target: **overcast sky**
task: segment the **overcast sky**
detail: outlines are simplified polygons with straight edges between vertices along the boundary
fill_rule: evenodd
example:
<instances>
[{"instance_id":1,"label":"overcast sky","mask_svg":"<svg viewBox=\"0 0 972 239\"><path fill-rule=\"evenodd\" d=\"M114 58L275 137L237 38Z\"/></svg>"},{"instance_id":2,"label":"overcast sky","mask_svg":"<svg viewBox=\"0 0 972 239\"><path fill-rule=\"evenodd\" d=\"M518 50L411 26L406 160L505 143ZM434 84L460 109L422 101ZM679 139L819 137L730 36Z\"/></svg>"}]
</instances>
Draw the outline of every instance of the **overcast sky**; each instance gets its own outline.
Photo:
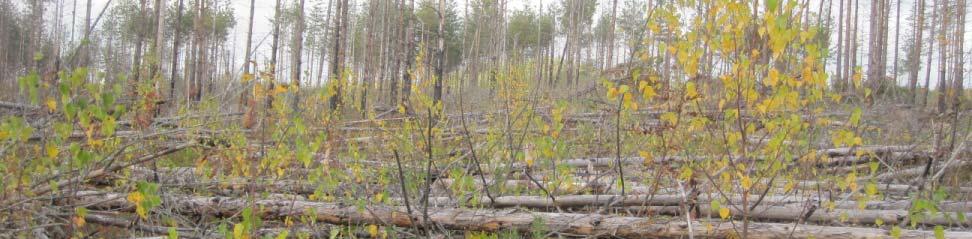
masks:
<instances>
[{"instance_id":1,"label":"overcast sky","mask_svg":"<svg viewBox=\"0 0 972 239\"><path fill-rule=\"evenodd\" d=\"M232 30L233 37L229 40L229 44L238 50L237 57L242 59L245 44L246 26L249 15L249 8L250 0L230 0L237 22L236 28ZM255 13L256 19L254 26L254 45L258 44L260 40L269 35L271 28L270 22L274 8L275 0L257 0ZM869 1L861 1L860 9L861 27L861 33L859 37L862 44L860 52L862 58L861 63L866 68L866 46L862 45L867 42L867 30L868 23ZM910 35L910 25L911 21L907 20L912 14L915 0L900 0L902 6L901 14L902 41L906 35ZM553 4L559 3L561 0L510 0L510 10L521 9L528 5L536 9L541 3L546 8ZM891 22L889 32L889 45L893 47L894 43L896 6L894 6L899 0L892 0ZM62 0L68 10L64 12L69 18L72 1L78 1L78 12L82 13L85 0ZM256 59L264 58L268 50L267 41L260 45L256 54ZM94 15L110 0L93 0ZM832 0L831 10L836 21L839 0ZM597 14L610 7L610 1L602 0ZM328 0L307 0L307 9L314 4L320 3L326 5ZM816 11L825 0L812 0L812 11ZM461 17L464 4L469 0L455 0ZM966 30L966 40L972 42L972 37L968 36L970 31ZM905 54L899 47L899 58L903 58ZM894 51L889 51L889 61L893 59ZM359 6L366 1L353 1ZM972 81L966 80L967 86L972 85ZM177 0L164 0L170 4ZM923 72L925 67L925 60L922 60ZM933 70L933 80L938 71ZM967 29L972 28L972 24L967 24ZM893 62L889 62L888 67L893 67ZM931 67L937 67L937 63L933 63ZM292 0L284 0L284 2L292 2ZM900 81L906 77L899 77ZM619 4L625 1L619 0ZM927 15L929 21L931 16ZM836 33L833 38L836 40ZM967 43L967 47L972 45Z\"/></svg>"}]
</instances>

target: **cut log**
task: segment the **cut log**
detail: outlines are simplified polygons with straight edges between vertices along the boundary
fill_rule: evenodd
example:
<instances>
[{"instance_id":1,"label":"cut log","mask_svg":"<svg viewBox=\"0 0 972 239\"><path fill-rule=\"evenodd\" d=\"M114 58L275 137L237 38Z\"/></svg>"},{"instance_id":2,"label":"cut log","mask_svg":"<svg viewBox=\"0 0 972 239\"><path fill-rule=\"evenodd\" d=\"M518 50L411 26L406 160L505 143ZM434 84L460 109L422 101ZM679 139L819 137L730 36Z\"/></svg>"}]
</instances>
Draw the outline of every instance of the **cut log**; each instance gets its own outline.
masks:
<instances>
[{"instance_id":1,"label":"cut log","mask_svg":"<svg viewBox=\"0 0 972 239\"><path fill-rule=\"evenodd\" d=\"M915 150L916 146L901 145L893 146L870 146L848 147L828 149L818 150L817 153L819 155L826 155L829 157L850 156L854 155L858 152L868 152L878 154L910 152Z\"/></svg>"},{"instance_id":2,"label":"cut log","mask_svg":"<svg viewBox=\"0 0 972 239\"><path fill-rule=\"evenodd\" d=\"M351 206L333 203L297 201L257 200L249 204L245 199L221 197L167 197L165 203L172 206L176 211L205 215L227 216L239 214L247 205L261 209L261 216L265 218L278 218L292 216L309 215L319 221L337 225L360 224L392 225L402 227L414 227L422 225L436 224L446 229L493 232L507 230L526 232L536 227L534 222L542 222L546 230L579 235L602 236L613 236L627 238L683 238L689 236L688 223L678 219L630 217L611 215L567 213L529 212L514 210L435 208L429 211L429 221L418 215L409 215L404 208L375 205ZM889 229L841 227L750 222L748 238L845 238L849 239L880 238L891 238ZM714 221L692 221L693 236L700 238L719 238L738 237L733 225L742 225L742 222ZM87 202L125 201L122 196L109 193L90 193L101 196L94 198L84 198ZM934 233L930 231L902 230L899 238L934 238ZM949 231L944 234L948 238L972 238L972 232Z\"/></svg>"},{"instance_id":3,"label":"cut log","mask_svg":"<svg viewBox=\"0 0 972 239\"><path fill-rule=\"evenodd\" d=\"M83 218L87 222L107 226L129 229L158 235L168 235L170 227L147 225L140 223L132 219L123 218L119 215L107 215L95 212L90 212ZM193 233L195 230L183 228L175 228L179 233L179 238L201 238Z\"/></svg>"},{"instance_id":4,"label":"cut log","mask_svg":"<svg viewBox=\"0 0 972 239\"><path fill-rule=\"evenodd\" d=\"M877 225L879 220L883 225L896 225L909 217L909 213L904 210L865 210L843 209L828 210L820 209L814 210L811 216L804 218L805 214L810 212L804 207L796 206L759 206L750 211L749 218L761 221L796 222L802 220L809 222L838 225L852 224L857 225ZM958 221L959 213L924 213L917 224L933 226L939 225L946 226L970 226L969 221ZM679 215L684 213L683 207L671 206L658 207L654 206L629 208L633 211L643 211L666 215ZM719 210L706 206L699 206L699 210L702 215L714 215L711 217L719 217ZM732 215L741 216L743 212L738 208L729 206ZM961 212L967 218L972 218L972 214Z\"/></svg>"}]
</instances>

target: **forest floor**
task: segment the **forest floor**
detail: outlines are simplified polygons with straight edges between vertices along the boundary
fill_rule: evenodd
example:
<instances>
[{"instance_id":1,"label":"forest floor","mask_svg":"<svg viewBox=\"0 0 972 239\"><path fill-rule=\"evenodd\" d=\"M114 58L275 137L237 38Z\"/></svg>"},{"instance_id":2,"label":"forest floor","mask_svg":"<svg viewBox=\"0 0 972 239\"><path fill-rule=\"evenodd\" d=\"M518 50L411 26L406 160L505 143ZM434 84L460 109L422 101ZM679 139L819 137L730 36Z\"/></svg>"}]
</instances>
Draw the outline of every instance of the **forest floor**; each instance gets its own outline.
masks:
<instances>
[{"instance_id":1,"label":"forest floor","mask_svg":"<svg viewBox=\"0 0 972 239\"><path fill-rule=\"evenodd\" d=\"M262 121L247 129L249 113L199 106L200 110L169 117L113 122L113 132L104 131L104 121L94 131L59 132L51 112L35 107L5 102L2 111L27 118L37 129L22 141L29 145L46 145L54 138L91 147L91 156L76 148L65 149L79 168L30 176L35 183L16 186L24 193L4 196L6 212L35 209L30 228L13 231L30 237L61 236L130 237L165 235L187 238L241 237L478 238L563 237L698 238L971 238L972 178L972 151L967 147L969 111L937 115L903 105L873 105L862 111L851 105L830 106L828 111L802 117L821 118L821 128L798 139L773 135L763 122L743 139L747 149L733 152L762 151L768 146L792 149L771 154L712 153L727 148L690 144L720 131L704 130L680 132L666 111L638 108L622 115L595 100L584 104L521 105L497 110L437 114L383 109L364 119L342 120L305 113L300 118L285 110L263 112ZM680 112L693 120L706 119L710 125L724 121L723 112ZM825 129L850 129L858 143L836 148L842 131ZM7 219L22 218L8 213Z\"/></svg>"}]
</instances>

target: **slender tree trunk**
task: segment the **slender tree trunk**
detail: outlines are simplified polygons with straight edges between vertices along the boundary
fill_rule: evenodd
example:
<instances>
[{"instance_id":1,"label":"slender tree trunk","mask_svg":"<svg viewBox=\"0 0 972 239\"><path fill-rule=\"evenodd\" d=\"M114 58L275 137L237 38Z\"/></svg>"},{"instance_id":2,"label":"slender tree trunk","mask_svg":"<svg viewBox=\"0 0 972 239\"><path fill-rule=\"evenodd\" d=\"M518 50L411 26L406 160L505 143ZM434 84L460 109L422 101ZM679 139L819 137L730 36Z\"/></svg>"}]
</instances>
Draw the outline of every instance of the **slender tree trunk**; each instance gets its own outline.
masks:
<instances>
[{"instance_id":1,"label":"slender tree trunk","mask_svg":"<svg viewBox=\"0 0 972 239\"><path fill-rule=\"evenodd\" d=\"M856 69L858 65L857 63L858 57L857 58L859 44L857 40L858 35L859 19L859 0L855 0L854 4L853 29L853 33L851 41L852 45L851 54L851 59L850 69L852 77L859 74L858 70ZM852 82L851 87L852 90L856 90L857 85Z\"/></svg>"},{"instance_id":2,"label":"slender tree trunk","mask_svg":"<svg viewBox=\"0 0 972 239\"><path fill-rule=\"evenodd\" d=\"M913 59L910 63L909 70L909 77L910 93L909 102L915 105L918 101L918 76L920 72L922 42L923 38L924 14L924 0L918 0L915 7L914 28L915 42L913 47L909 50L910 58Z\"/></svg>"},{"instance_id":3,"label":"slender tree trunk","mask_svg":"<svg viewBox=\"0 0 972 239\"><path fill-rule=\"evenodd\" d=\"M136 85L140 82L143 45L145 36L143 29L139 29L136 36L135 52L133 56L132 77L132 93L136 92ZM139 25L146 23L145 16L147 14L146 9L146 0L140 0L139 5L139 16L135 18L137 19Z\"/></svg>"},{"instance_id":4,"label":"slender tree trunk","mask_svg":"<svg viewBox=\"0 0 972 239\"><path fill-rule=\"evenodd\" d=\"M933 0L932 5L932 19L931 24L929 24L930 29L929 40L928 53L928 57L926 66L925 87L926 89L923 94L922 99L922 106L927 106L930 98L930 92L932 88L930 87L932 63L935 43L937 39L935 22L936 23L939 15L937 10L938 6L938 0Z\"/></svg>"},{"instance_id":5,"label":"slender tree trunk","mask_svg":"<svg viewBox=\"0 0 972 239\"><path fill-rule=\"evenodd\" d=\"M305 22L304 15L304 6L305 0L299 0L297 14L297 22L294 28L294 35L292 45L291 81L297 89L294 93L292 106L294 110L297 110L300 102L300 90L302 67L301 69L302 61L304 23Z\"/></svg>"},{"instance_id":6,"label":"slender tree trunk","mask_svg":"<svg viewBox=\"0 0 972 239\"><path fill-rule=\"evenodd\" d=\"M340 104L343 85L343 61L344 55L343 44L346 40L346 36L341 35L347 30L347 22L348 18L347 14L348 4L348 0L338 0L337 9L338 17L336 21L334 40L334 49L332 55L331 75L335 81L331 83L335 85L335 89L330 98L330 106L331 110L336 110Z\"/></svg>"},{"instance_id":7,"label":"slender tree trunk","mask_svg":"<svg viewBox=\"0 0 972 239\"><path fill-rule=\"evenodd\" d=\"M320 54L318 70L317 82L318 83L314 85L320 86L324 82L323 72L324 74L325 69L324 65L327 53L328 46L328 42L334 40L326 38L325 34L319 37L323 39L320 49ZM332 15L332 7L335 0L328 0L328 4L324 21L325 30L333 20Z\"/></svg>"},{"instance_id":8,"label":"slender tree trunk","mask_svg":"<svg viewBox=\"0 0 972 239\"><path fill-rule=\"evenodd\" d=\"M616 25L618 1L617 0L613 0L612 4L612 8L611 23L608 41L606 57L606 68L613 67L614 52L615 44L615 38L616 32L615 34Z\"/></svg>"},{"instance_id":9,"label":"slender tree trunk","mask_svg":"<svg viewBox=\"0 0 972 239\"><path fill-rule=\"evenodd\" d=\"M155 0L155 14L154 18L157 24L156 33L153 44L153 57L150 78L153 83L155 91L161 93L161 89L159 89L159 82L155 80L156 76L162 69L162 60L163 50L164 22L163 9L165 9L164 0Z\"/></svg>"},{"instance_id":10,"label":"slender tree trunk","mask_svg":"<svg viewBox=\"0 0 972 239\"><path fill-rule=\"evenodd\" d=\"M182 34L181 24L175 24L172 51L171 67L170 71L169 88L168 100L173 104L176 100L175 95L175 91L179 58L179 51ZM183 16L183 0L179 0L176 13L176 19L181 19Z\"/></svg>"},{"instance_id":11,"label":"slender tree trunk","mask_svg":"<svg viewBox=\"0 0 972 239\"><path fill-rule=\"evenodd\" d=\"M438 39L437 48L437 61L435 66L435 70L434 95L434 103L439 103L442 99L442 85L444 80L445 48L445 29L444 31L445 23L445 0L439 0L439 19L437 35Z\"/></svg>"},{"instance_id":12,"label":"slender tree trunk","mask_svg":"<svg viewBox=\"0 0 972 239\"><path fill-rule=\"evenodd\" d=\"M836 70L835 74L836 76L833 80L833 85L834 89L839 91L843 89L845 80L842 67L843 65L844 45L845 45L843 40L844 36L844 11L844 0L839 0L839 6L837 26L838 30L837 31L838 35L837 40L837 47Z\"/></svg>"},{"instance_id":13,"label":"slender tree trunk","mask_svg":"<svg viewBox=\"0 0 972 239\"><path fill-rule=\"evenodd\" d=\"M409 0L408 7L402 10L406 12L405 17L405 25L402 27L405 28L405 34L406 46L404 50L406 56L404 60L405 64L402 74L402 98L401 102L407 109L409 102L412 84L411 74L412 62L414 58L414 29L411 23L413 16L414 0Z\"/></svg>"},{"instance_id":14,"label":"slender tree trunk","mask_svg":"<svg viewBox=\"0 0 972 239\"><path fill-rule=\"evenodd\" d=\"M955 29L955 37L958 38L954 41L956 45L955 62L955 67L953 75L953 87L954 95L950 98L954 99L952 103L953 110L957 111L961 109L960 107L964 96L964 61L965 57L964 50L964 43L966 12L966 0L958 0L956 8L957 10L957 21Z\"/></svg>"},{"instance_id":15,"label":"slender tree trunk","mask_svg":"<svg viewBox=\"0 0 972 239\"><path fill-rule=\"evenodd\" d=\"M946 78L949 53L948 50L949 45L948 40L949 19L952 17L948 10L948 1L943 0L939 9L941 17L940 26L941 32L939 38L939 63L938 76L939 80L937 86L939 90L939 95L937 98L938 112L943 114L947 109L947 93L949 89Z\"/></svg>"},{"instance_id":16,"label":"slender tree trunk","mask_svg":"<svg viewBox=\"0 0 972 239\"><path fill-rule=\"evenodd\" d=\"M89 48L90 42L89 42L90 33L88 30L92 28L91 23L92 0L88 0L86 6L85 20L84 29L84 37L82 41L82 45L80 49L79 58L81 63L80 66L83 67L88 67L90 63L90 57Z\"/></svg>"},{"instance_id":17,"label":"slender tree trunk","mask_svg":"<svg viewBox=\"0 0 972 239\"><path fill-rule=\"evenodd\" d=\"M280 16L281 12L281 0L276 0L274 13L273 20L272 41L271 46L271 58L269 68L268 90L272 91L275 87L278 60L280 35L280 26L281 20ZM266 97L265 107L269 108L272 107L273 101L273 96L271 95Z\"/></svg>"},{"instance_id":18,"label":"slender tree trunk","mask_svg":"<svg viewBox=\"0 0 972 239\"><path fill-rule=\"evenodd\" d=\"M255 14L255 4L256 0L251 0L250 3L250 18L249 16L245 48L245 53L243 65L243 79L253 80L255 78L251 72L251 65L253 52L252 51L252 41L253 29ZM244 88L240 97L240 105L247 110L247 114L252 114L250 107L251 105L248 98L252 91L251 87L252 83L251 81L243 81ZM251 124L246 124L251 126ZM248 118L253 116L249 116Z\"/></svg>"},{"instance_id":19,"label":"slender tree trunk","mask_svg":"<svg viewBox=\"0 0 972 239\"><path fill-rule=\"evenodd\" d=\"M404 4L404 0L397 0L395 3L399 10L398 13L398 20L399 26L396 32L398 36L396 41L397 45L393 48L398 54L394 54L395 58L395 64L393 68L395 69L392 73L389 89L389 105L395 108L398 104L398 94L400 90L398 84L399 82L398 77L402 72L408 70L404 68L405 52L405 44L404 33L406 28L404 23L407 16L402 9L405 9Z\"/></svg>"},{"instance_id":20,"label":"slender tree trunk","mask_svg":"<svg viewBox=\"0 0 972 239\"><path fill-rule=\"evenodd\" d=\"M364 53L364 58L361 84L362 94L360 95L359 106L362 117L366 117L368 112L367 107L368 90L372 83L375 72L376 49L374 45L375 41L375 36L377 25L376 19L377 15L377 1L370 1L368 7L367 20L365 27L364 38L365 49L363 49Z\"/></svg>"},{"instance_id":21,"label":"slender tree trunk","mask_svg":"<svg viewBox=\"0 0 972 239\"><path fill-rule=\"evenodd\" d=\"M898 81L899 48L900 34L900 20L901 0L897 0L896 5L895 30L895 44L893 50L894 50L892 74L893 78L892 77L893 85L891 86L896 86L899 84Z\"/></svg>"}]
</instances>

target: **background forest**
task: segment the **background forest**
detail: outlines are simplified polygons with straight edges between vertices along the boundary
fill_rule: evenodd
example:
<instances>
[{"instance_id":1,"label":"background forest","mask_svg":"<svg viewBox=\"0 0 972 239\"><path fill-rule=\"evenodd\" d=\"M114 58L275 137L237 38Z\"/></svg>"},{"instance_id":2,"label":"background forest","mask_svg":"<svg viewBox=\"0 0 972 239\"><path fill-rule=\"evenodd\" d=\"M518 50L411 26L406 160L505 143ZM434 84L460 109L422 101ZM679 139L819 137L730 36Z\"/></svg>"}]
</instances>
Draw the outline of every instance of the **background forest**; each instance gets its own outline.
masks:
<instances>
[{"instance_id":1,"label":"background forest","mask_svg":"<svg viewBox=\"0 0 972 239\"><path fill-rule=\"evenodd\" d=\"M966 79L966 0L512 0L0 0L0 181L0 238L104 238L165 236L171 238L786 238L972 238L972 173L970 90Z\"/></svg>"}]
</instances>

